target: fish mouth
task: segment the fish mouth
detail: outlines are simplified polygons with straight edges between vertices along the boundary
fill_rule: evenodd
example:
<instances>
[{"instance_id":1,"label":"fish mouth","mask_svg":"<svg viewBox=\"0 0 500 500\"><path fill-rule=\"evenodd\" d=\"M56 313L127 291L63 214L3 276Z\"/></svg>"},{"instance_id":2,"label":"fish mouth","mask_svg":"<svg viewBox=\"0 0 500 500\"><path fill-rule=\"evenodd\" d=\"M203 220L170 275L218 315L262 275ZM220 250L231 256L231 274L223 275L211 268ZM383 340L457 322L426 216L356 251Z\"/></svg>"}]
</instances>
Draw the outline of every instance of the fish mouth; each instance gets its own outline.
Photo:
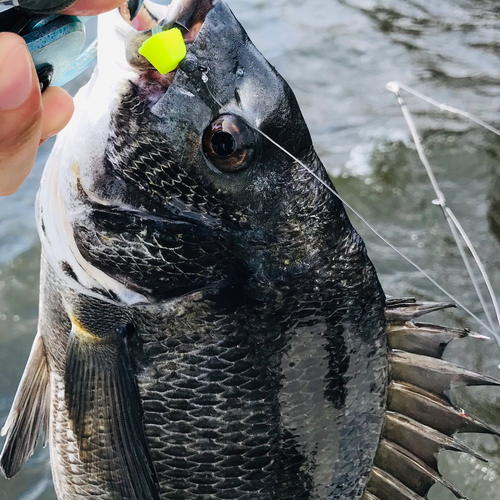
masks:
<instances>
[{"instance_id":1,"label":"fish mouth","mask_svg":"<svg viewBox=\"0 0 500 500\"><path fill-rule=\"evenodd\" d=\"M136 15L130 12L129 2L122 5L119 9L120 13L124 20L134 28L137 32L149 32L159 25L166 29L177 27L181 29L186 44L192 43L196 38L202 27L206 16L218 0L174 0L167 6L158 4L152 1L146 0Z\"/></svg>"},{"instance_id":2,"label":"fish mouth","mask_svg":"<svg viewBox=\"0 0 500 500\"><path fill-rule=\"evenodd\" d=\"M159 26L163 29L168 29L175 26L180 29L188 50L190 45L195 41L203 26L207 15L220 0L174 0L168 5L160 5L149 0L145 0L139 12L132 18L128 3L123 4L119 9L122 19L133 28L126 36L125 49L125 56L129 66L139 73L140 77L137 83L141 89L142 97L152 103L156 101L168 90L176 75L179 67L164 75L159 73L148 60L138 53L139 49L147 39L153 35L153 29Z\"/></svg>"}]
</instances>

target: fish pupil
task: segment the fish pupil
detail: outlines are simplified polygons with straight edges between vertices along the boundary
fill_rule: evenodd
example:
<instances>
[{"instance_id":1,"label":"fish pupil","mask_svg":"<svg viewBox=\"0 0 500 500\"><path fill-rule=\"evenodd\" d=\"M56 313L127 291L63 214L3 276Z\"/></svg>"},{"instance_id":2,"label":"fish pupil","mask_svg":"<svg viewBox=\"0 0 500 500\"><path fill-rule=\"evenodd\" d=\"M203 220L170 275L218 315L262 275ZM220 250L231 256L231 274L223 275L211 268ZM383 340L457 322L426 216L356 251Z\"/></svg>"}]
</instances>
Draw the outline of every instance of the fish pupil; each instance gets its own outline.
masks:
<instances>
[{"instance_id":1,"label":"fish pupil","mask_svg":"<svg viewBox=\"0 0 500 500\"><path fill-rule=\"evenodd\" d=\"M213 137L211 142L213 150L216 154L223 157L227 157L231 155L235 152L236 148L236 142L232 135L228 132L218 131Z\"/></svg>"}]
</instances>

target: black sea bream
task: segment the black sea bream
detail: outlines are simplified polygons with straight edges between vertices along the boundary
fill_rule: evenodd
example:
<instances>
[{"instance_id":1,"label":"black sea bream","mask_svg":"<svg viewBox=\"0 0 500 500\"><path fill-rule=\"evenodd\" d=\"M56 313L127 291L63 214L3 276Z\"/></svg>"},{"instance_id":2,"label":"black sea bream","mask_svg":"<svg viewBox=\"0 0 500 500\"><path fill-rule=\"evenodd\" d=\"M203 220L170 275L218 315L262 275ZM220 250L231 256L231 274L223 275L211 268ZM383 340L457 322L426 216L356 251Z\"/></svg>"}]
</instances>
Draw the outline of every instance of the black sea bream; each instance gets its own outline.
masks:
<instances>
[{"instance_id":1,"label":"black sea bream","mask_svg":"<svg viewBox=\"0 0 500 500\"><path fill-rule=\"evenodd\" d=\"M38 220L43 249L39 332L6 427L7 439L0 464L8 478L14 475L33 452L41 427L50 446L53 477L59 500L243 499L262 500L324 499L413 500L424 498L434 482L442 482L460 498L462 494L438 475L436 453L442 449L469 451L451 436L457 431L491 432L483 425L455 409L444 395L451 384L497 385L495 381L440 360L445 344L469 333L411 322L418 316L442 306L386 299L361 239L351 225L340 201L326 188L332 184L314 150L310 136L291 89L256 49L223 0L177 1L168 9L148 3L138 17L140 24L170 15L184 31L189 53L176 71L162 77L136 50L151 32L137 32L126 20L124 9L104 15L99 26L99 65L90 83L79 93L75 118L60 136L46 169L38 199ZM307 165L324 185L264 136L261 131Z\"/></svg>"}]
</instances>

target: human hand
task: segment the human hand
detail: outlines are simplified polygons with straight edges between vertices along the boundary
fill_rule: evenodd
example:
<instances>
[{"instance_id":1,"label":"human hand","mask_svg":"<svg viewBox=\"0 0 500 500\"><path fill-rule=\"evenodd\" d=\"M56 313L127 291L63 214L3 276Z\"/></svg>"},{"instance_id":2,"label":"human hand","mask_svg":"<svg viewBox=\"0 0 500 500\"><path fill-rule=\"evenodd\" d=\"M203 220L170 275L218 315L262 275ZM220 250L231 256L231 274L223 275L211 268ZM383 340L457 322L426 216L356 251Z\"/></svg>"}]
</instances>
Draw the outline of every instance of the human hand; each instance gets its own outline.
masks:
<instances>
[{"instance_id":1,"label":"human hand","mask_svg":"<svg viewBox=\"0 0 500 500\"><path fill-rule=\"evenodd\" d=\"M73 101L67 92L60 88L50 87L41 95L37 76L31 56L22 37L11 33L0 33L0 196L6 196L16 191L24 181L34 165L37 150L40 144L63 129L69 121L73 112ZM78 0L74 5L64 11L65 14L92 15L107 11L122 4L124 0Z\"/></svg>"}]
</instances>

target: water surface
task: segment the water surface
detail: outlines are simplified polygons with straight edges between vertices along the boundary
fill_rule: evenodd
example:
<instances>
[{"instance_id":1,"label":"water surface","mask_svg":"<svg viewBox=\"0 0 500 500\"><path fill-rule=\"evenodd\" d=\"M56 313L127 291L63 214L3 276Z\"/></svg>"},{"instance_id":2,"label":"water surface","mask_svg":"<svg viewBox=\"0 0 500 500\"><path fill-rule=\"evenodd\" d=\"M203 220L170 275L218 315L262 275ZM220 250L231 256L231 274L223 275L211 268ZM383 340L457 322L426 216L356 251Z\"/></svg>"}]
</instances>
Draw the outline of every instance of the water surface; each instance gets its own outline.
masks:
<instances>
[{"instance_id":1,"label":"water surface","mask_svg":"<svg viewBox=\"0 0 500 500\"><path fill-rule=\"evenodd\" d=\"M318 150L340 193L381 232L477 314L483 314L440 210L431 203L435 197L412 144L395 97L384 89L388 81L399 80L442 102L468 110L499 127L500 123L500 7L497 1L480 0L232 0L228 1L258 47L288 80L298 97ZM408 95L407 99L445 195L483 258L494 285L500 293L500 139L455 116L447 115ZM38 292L39 246L34 224L33 205L42 170L52 145L52 140L41 148L35 169L19 192L0 201L0 418L4 422L22 373L36 329ZM443 474L463 490L471 500L500 500L500 439L471 434L462 440L491 460L487 464L460 454L443 452L440 463ZM442 301L445 296L369 232L360 220L352 219L366 241L388 295L414 297ZM0 500L56 500L51 484L47 450L37 453L13 481L0 480ZM493 344L463 340L448 348L448 358L500 378L500 350ZM500 390L490 389L460 394L462 404L500 429ZM459 310L441 316L439 320L481 331L480 327ZM438 485L430 493L431 500L450 500L455 497ZM88 74L70 86L73 92L86 81Z\"/></svg>"}]
</instances>

